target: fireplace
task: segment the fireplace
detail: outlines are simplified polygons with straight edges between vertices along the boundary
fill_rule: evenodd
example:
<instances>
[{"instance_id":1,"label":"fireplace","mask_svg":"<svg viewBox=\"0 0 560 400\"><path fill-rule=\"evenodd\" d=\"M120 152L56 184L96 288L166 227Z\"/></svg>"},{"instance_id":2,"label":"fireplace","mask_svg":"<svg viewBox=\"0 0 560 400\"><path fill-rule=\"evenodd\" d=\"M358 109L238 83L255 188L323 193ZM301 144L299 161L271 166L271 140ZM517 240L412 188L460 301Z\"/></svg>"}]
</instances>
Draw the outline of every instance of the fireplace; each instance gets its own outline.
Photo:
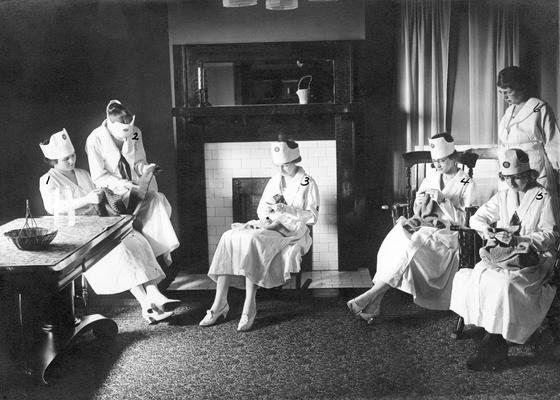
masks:
<instances>
[{"instance_id":1,"label":"fireplace","mask_svg":"<svg viewBox=\"0 0 560 400\"><path fill-rule=\"evenodd\" d=\"M208 143L204 144L207 228L209 262L211 260L222 233L229 229L232 222L246 222L244 221L233 221L233 180L237 178L268 178L277 172L277 168L271 163L269 142L239 142L237 143ZM300 165L317 181L320 193L320 212L318 222L313 228L312 270L338 270L338 241L337 218L336 143L333 139L324 141L298 141L302 158Z\"/></svg>"},{"instance_id":2,"label":"fireplace","mask_svg":"<svg viewBox=\"0 0 560 400\"><path fill-rule=\"evenodd\" d=\"M300 143L304 169L317 180L321 202L319 220L313 231L312 266L313 270L356 270L356 260L364 251L364 236L358 227L363 218L363 208L356 197L361 188L355 188L356 158L360 151L356 143L357 134L363 125L363 112L360 104L353 102L352 43L344 41L321 42L267 43L207 45L173 45L174 102L173 114L176 118L180 249L180 255L189 272L206 272L220 237L233 221L232 182L234 178L269 178L275 171L270 159L269 143L282 133ZM282 65L281 74L291 79L305 73L294 60L302 60L312 73L318 89L308 104L298 104L277 95L276 103L264 104L251 94L251 84L266 78L260 75L262 67ZM213 86L204 79L198 79L198 72L217 64L233 69L227 80L228 84L219 100L212 94L206 97Z\"/></svg>"}]
</instances>

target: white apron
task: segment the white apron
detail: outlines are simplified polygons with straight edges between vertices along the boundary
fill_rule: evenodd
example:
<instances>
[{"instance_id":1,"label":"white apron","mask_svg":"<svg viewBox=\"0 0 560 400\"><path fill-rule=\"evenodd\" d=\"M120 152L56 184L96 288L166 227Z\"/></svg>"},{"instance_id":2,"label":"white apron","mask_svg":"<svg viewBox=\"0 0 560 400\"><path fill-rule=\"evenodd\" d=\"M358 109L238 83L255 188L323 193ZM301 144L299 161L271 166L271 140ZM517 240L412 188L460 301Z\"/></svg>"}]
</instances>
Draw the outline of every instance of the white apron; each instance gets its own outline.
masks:
<instances>
[{"instance_id":1,"label":"white apron","mask_svg":"<svg viewBox=\"0 0 560 400\"><path fill-rule=\"evenodd\" d=\"M462 269L455 276L453 287L450 309L464 318L466 324L474 324L493 334L500 334L508 341L523 344L540 325L544 319L554 297L556 289L547 283L556 257L556 246L557 235L554 231L555 223L550 195L540 186L526 192L520 204L516 192L510 189L499 192L477 211L470 221L470 226L479 231L495 221L498 227L508 226L515 211L521 221L520 240L530 241L532 246L539 252L540 260L538 265L521 269L503 269L484 261L479 262L474 269Z\"/></svg>"},{"instance_id":2,"label":"white apron","mask_svg":"<svg viewBox=\"0 0 560 400\"><path fill-rule=\"evenodd\" d=\"M84 274L95 293L100 294L114 294L129 290L134 287L152 281L158 284L165 276L156 259L147 240L138 232L133 230L131 234L127 235L115 248L99 261ZM40 178L40 190L46 211L52 214L54 193L57 188L67 187L72 189L73 198L83 197L92 191L95 187L87 171L80 169L75 169L78 185L76 185L62 173L54 169L50 169L47 173ZM76 210L76 214L85 215L96 215L95 206L89 205Z\"/></svg>"},{"instance_id":3,"label":"white apron","mask_svg":"<svg viewBox=\"0 0 560 400\"><path fill-rule=\"evenodd\" d=\"M382 243L377 256L377 270L372 282L383 282L412 295L415 303L424 308L440 310L448 310L453 278L459 266L457 232L429 227L422 227L411 235L403 226L405 218L401 217ZM465 224L465 207L472 205L470 200L476 198L474 181L463 171L459 170L453 179L441 190L440 185L440 174L435 174L425 179L417 192L421 193L427 189L439 188L448 200L439 204L441 212L440 219L456 224Z\"/></svg>"},{"instance_id":4,"label":"white apron","mask_svg":"<svg viewBox=\"0 0 560 400\"><path fill-rule=\"evenodd\" d=\"M558 178L554 170L560 169L560 132L552 109L544 102L536 98L529 98L513 118L514 106L512 105L507 108L498 126L499 146L506 148L516 148L524 151L528 154L531 168L539 172L538 182L547 189L553 200L554 210L559 210L560 203L558 199ZM504 182L499 185L501 190L506 190L508 185ZM555 211L557 220L560 214Z\"/></svg>"},{"instance_id":5,"label":"white apron","mask_svg":"<svg viewBox=\"0 0 560 400\"><path fill-rule=\"evenodd\" d=\"M149 242L156 257L162 255L167 254L179 247L179 242L170 220L171 207L165 195L157 191L157 185L154 177L141 207L135 219L135 225ZM90 171L93 180L98 187L107 187L116 193L127 196L129 190L125 185L128 181L121 176L118 167L121 154L106 126L106 120L88 136L86 143L86 149ZM134 126L134 133L123 142L122 154L130 166L133 183L137 181L146 165L148 165L142 139L142 132Z\"/></svg>"},{"instance_id":6,"label":"white apron","mask_svg":"<svg viewBox=\"0 0 560 400\"><path fill-rule=\"evenodd\" d=\"M280 286L290 279L292 273L300 271L301 256L309 250L312 242L309 232L308 225L316 224L319 208L319 192L315 182L300 166L297 173L287 186L283 184L284 180L280 174L276 175L269 180L261 198L257 211L260 220L250 221L245 224L234 224L234 228L225 232L220 239L209 270L208 275L215 282L220 275L231 275L231 280L230 284L235 287L245 288L245 276L258 286L269 288ZM268 210L266 203L274 203L272 197L277 194L282 194L288 205L284 213L273 218L279 218L290 231L289 236L285 236L275 231L271 231L258 228L267 216L272 217ZM257 227L253 230L250 226Z\"/></svg>"}]
</instances>

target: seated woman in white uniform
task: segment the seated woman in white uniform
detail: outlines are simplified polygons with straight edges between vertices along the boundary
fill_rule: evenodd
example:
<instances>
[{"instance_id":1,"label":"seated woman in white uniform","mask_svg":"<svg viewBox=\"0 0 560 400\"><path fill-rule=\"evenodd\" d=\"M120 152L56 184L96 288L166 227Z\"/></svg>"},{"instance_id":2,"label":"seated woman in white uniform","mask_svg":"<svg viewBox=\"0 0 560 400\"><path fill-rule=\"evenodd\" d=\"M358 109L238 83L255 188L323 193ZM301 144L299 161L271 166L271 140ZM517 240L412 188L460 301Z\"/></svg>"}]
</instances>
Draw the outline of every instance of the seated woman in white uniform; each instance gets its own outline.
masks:
<instances>
[{"instance_id":1,"label":"seated woman in white uniform","mask_svg":"<svg viewBox=\"0 0 560 400\"><path fill-rule=\"evenodd\" d=\"M377 271L373 279L373 287L361 295L349 301L347 305L351 312L370 323L380 314L381 301L385 293L392 287L411 294L416 304L427 309L442 310L449 309L452 282L459 265L458 252L458 233L450 230L450 224L461 225L465 223L465 207L471 206L475 188L473 181L462 169L458 168L453 138L447 132L433 136L429 141L432 160L437 173L424 179L417 192L414 204L415 217L407 220L402 216L386 237L380 247L377 258Z\"/></svg>"},{"instance_id":2,"label":"seated woman in white uniform","mask_svg":"<svg viewBox=\"0 0 560 400\"><path fill-rule=\"evenodd\" d=\"M100 126L93 130L86 140L86 148L91 176L96 186L110 189L114 193L122 196L126 203L132 189L137 185L139 178L143 175L153 171L157 168L156 164L147 162L140 129L134 125L135 118L126 107L116 100L111 100L107 106L106 111L107 117ZM165 195L157 191L157 185L155 179L153 179L135 219L135 228L140 231L149 242L156 257L162 256L165 263L168 267L172 263L171 252L180 245L170 220L171 208Z\"/></svg>"},{"instance_id":3,"label":"seated woman in white uniform","mask_svg":"<svg viewBox=\"0 0 560 400\"><path fill-rule=\"evenodd\" d=\"M309 251L312 242L308 226L316 223L319 209L319 193L315 181L297 163L301 161L298 144L292 141L279 141L271 144L272 162L280 168L279 173L272 177L267 184L258 206L257 212L259 219L242 224L233 224L232 229L222 234L207 275L217 283L215 299L200 326L212 326L221 316L226 317L229 310L227 295L229 286L240 288L245 287L246 293L242 314L237 330L246 331L252 327L256 314L256 292L257 286L268 288L278 287L290 279L291 273L299 272L301 256ZM297 261L292 252L298 246L302 249Z\"/></svg>"},{"instance_id":4,"label":"seated woman in white uniform","mask_svg":"<svg viewBox=\"0 0 560 400\"><path fill-rule=\"evenodd\" d=\"M500 178L506 181L508 188L497 193L470 218L470 226L489 239L486 248L490 252L481 251L482 260L472 269L462 269L455 275L453 286L450 309L464 318L465 323L484 328L486 333L476 352L467 362L468 367L475 370L492 369L507 358L508 347L505 340L523 345L543 321L553 300L556 289L547 283L556 259L556 245L558 237L555 227L555 219L550 195L537 181L539 172L530 168L528 154L518 149L499 150ZM507 251L518 251L525 256L519 258L508 256ZM496 222L497 228L490 227Z\"/></svg>"},{"instance_id":5,"label":"seated woman in white uniform","mask_svg":"<svg viewBox=\"0 0 560 400\"><path fill-rule=\"evenodd\" d=\"M96 294L114 294L129 290L141 304L143 317L150 323L154 323L170 317L174 313L165 309L179 302L169 299L158 290L156 284L165 277L148 242L141 233L133 230L131 234L127 235L120 244L88 270L84 275ZM96 205L100 203L102 192L95 187L88 172L81 169L75 168L76 157L73 145L65 129L54 134L40 144L45 160L52 168L40 178L40 190L45 209L48 213L53 214L55 205L57 191L69 189L72 193L71 205L79 215L97 215Z\"/></svg>"}]
</instances>

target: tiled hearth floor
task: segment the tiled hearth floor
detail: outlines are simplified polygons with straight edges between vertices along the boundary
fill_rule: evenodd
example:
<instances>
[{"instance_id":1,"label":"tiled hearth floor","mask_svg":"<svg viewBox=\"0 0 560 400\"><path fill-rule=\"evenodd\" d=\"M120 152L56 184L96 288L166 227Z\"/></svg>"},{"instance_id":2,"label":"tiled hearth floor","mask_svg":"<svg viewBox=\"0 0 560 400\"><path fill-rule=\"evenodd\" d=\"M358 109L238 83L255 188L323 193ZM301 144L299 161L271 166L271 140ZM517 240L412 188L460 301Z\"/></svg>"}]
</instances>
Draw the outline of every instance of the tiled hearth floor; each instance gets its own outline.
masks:
<instances>
[{"instance_id":1,"label":"tiled hearth floor","mask_svg":"<svg viewBox=\"0 0 560 400\"><path fill-rule=\"evenodd\" d=\"M313 279L309 288L312 289L345 288L367 288L371 287L371 278L368 269L362 269L355 271L311 271L302 273L302 284L309 278ZM168 290L204 290L215 289L215 284L206 274L189 274L186 272L180 272L168 288ZM288 289L295 288L295 279L292 279L284 288Z\"/></svg>"}]
</instances>

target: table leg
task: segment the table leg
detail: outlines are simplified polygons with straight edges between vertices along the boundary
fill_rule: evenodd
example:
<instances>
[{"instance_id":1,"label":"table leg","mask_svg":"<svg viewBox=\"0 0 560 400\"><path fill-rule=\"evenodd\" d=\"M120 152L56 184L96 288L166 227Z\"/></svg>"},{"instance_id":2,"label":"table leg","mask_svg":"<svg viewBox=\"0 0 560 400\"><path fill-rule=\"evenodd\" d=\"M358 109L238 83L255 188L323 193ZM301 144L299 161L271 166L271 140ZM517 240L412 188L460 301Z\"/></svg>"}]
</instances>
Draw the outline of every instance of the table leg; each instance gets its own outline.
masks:
<instances>
[{"instance_id":1,"label":"table leg","mask_svg":"<svg viewBox=\"0 0 560 400\"><path fill-rule=\"evenodd\" d=\"M63 351L71 346L79 336L93 329L94 335L99 338L110 338L115 337L118 331L118 326L114 321L99 314L94 314L85 316L73 327L69 329L54 329L50 331L46 331L42 334L42 338L38 341L33 352L34 359L33 362L33 373L38 375L43 383L47 385L46 374L47 370L56 357Z\"/></svg>"},{"instance_id":2,"label":"table leg","mask_svg":"<svg viewBox=\"0 0 560 400\"><path fill-rule=\"evenodd\" d=\"M74 312L74 285L69 285L64 289L48 299L44 304L43 311L44 321L40 329L35 329L33 335L33 344L31 348L26 347L23 353L26 366L26 372L33 376L40 377L42 383L47 384L46 375L47 370L57 356L72 345L79 336L93 329L94 335L99 338L111 338L117 335L118 327L115 322L99 314L88 315L81 318L76 318ZM25 320L25 306L21 311ZM26 338L23 334L24 346ZM22 322L22 327L26 325Z\"/></svg>"}]
</instances>

